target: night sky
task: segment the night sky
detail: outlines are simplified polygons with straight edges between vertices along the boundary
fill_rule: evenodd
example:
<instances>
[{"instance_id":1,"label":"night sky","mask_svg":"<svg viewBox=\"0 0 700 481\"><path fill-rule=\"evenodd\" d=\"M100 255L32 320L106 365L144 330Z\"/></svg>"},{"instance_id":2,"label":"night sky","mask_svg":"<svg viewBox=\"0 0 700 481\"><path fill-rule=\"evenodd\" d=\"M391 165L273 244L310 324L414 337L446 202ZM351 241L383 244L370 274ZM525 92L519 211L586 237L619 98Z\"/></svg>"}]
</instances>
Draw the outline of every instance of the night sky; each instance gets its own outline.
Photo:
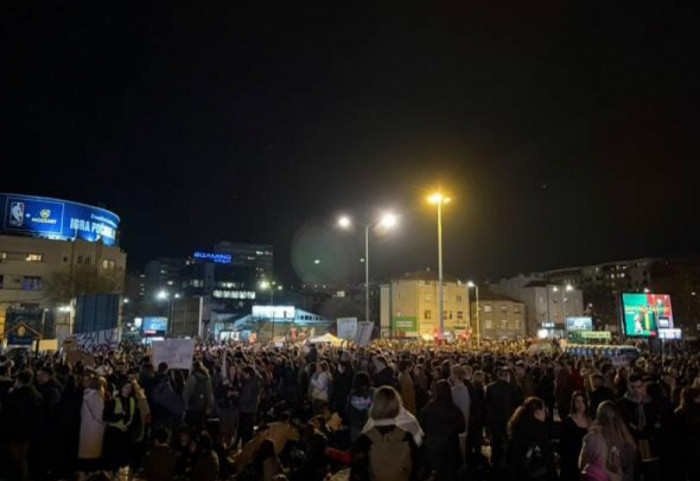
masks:
<instances>
[{"instance_id":1,"label":"night sky","mask_svg":"<svg viewBox=\"0 0 700 481\"><path fill-rule=\"evenodd\" d=\"M423 199L438 184L455 196L444 212L445 271L478 279L632 257L695 252L698 245L700 191L694 166L698 153L698 83L695 75L697 15L692 2L504 2L403 2L193 2L190 8L174 8L170 2L40 2L12 1L2 6L2 118L0 191L52 196L105 206L122 216L122 244L134 268L160 255L183 256L223 239L274 244L278 276L285 282L302 280L355 281L361 279L362 232L342 233L332 226L340 212L372 218L383 209L394 209L401 217L400 227L388 235L372 237L372 277L384 277L437 264L436 213Z\"/></svg>"}]
</instances>

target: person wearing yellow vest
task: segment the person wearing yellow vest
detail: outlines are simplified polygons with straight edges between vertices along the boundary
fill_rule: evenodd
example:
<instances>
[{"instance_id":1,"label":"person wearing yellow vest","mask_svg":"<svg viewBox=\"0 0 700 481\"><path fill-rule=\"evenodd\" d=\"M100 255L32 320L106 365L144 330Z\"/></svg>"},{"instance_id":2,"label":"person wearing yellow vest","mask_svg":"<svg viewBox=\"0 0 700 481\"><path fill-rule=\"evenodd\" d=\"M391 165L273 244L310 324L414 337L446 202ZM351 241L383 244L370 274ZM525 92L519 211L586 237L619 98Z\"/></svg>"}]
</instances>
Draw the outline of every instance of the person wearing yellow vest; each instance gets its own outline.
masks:
<instances>
[{"instance_id":1,"label":"person wearing yellow vest","mask_svg":"<svg viewBox=\"0 0 700 481\"><path fill-rule=\"evenodd\" d=\"M134 442L140 431L141 417L137 410L137 403L132 383L126 381L112 399L106 402L104 413L104 419L106 426L104 445L104 459L106 468L115 471L124 466L129 465Z\"/></svg>"}]
</instances>

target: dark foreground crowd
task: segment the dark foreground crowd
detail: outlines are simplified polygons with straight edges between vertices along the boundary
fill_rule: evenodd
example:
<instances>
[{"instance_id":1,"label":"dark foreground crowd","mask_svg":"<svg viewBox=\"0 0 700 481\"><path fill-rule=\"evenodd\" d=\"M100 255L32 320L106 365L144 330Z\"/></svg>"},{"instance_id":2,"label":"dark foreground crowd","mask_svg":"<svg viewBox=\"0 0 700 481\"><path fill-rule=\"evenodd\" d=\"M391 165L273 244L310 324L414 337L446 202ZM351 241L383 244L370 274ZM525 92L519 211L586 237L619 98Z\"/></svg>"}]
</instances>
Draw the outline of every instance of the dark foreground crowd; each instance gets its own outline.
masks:
<instances>
[{"instance_id":1,"label":"dark foreground crowd","mask_svg":"<svg viewBox=\"0 0 700 481\"><path fill-rule=\"evenodd\" d=\"M371 480L376 481L501 479L506 480L677 481L700 480L700 356L691 349L677 349L665 356L645 354L629 366L603 358L578 358L566 355L528 354L518 346L492 346L479 352L462 347L377 343L368 349L298 346L199 345L190 370L170 369L164 362L154 367L147 349L124 342L118 349L94 353L89 365L67 363L60 354L0 356L0 480L121 479L216 481L221 480Z\"/></svg>"}]
</instances>

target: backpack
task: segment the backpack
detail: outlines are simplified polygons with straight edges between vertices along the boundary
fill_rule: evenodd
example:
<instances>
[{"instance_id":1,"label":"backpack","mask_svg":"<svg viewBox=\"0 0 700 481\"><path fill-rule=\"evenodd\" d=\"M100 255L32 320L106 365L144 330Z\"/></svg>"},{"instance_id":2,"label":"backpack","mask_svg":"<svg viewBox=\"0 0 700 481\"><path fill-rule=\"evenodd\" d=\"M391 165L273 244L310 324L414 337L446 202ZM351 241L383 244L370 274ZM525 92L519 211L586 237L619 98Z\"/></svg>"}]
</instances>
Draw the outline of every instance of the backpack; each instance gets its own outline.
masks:
<instances>
[{"instance_id":1,"label":"backpack","mask_svg":"<svg viewBox=\"0 0 700 481\"><path fill-rule=\"evenodd\" d=\"M370 429L366 434L372 442L369 451L370 479L373 481L408 481L411 476L413 464L411 449L408 442L404 441L406 431L395 426L392 431L383 435L380 431L375 428Z\"/></svg>"}]
</instances>

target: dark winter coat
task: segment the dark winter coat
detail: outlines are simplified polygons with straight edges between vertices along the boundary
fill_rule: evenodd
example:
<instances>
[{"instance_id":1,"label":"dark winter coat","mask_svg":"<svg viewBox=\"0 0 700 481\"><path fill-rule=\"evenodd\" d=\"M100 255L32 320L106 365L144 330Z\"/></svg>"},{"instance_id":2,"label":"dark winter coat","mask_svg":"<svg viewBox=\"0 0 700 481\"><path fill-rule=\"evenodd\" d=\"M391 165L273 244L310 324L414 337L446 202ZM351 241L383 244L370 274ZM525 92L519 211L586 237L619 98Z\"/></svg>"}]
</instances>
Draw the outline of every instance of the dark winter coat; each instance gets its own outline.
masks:
<instances>
[{"instance_id":1,"label":"dark winter coat","mask_svg":"<svg viewBox=\"0 0 700 481\"><path fill-rule=\"evenodd\" d=\"M5 398L2 411L2 420L0 427L4 434L3 438L10 442L29 442L36 436L41 422L42 402L42 398L38 391L32 386L22 386L11 389Z\"/></svg>"},{"instance_id":2,"label":"dark winter coat","mask_svg":"<svg viewBox=\"0 0 700 481\"><path fill-rule=\"evenodd\" d=\"M395 375L394 370L388 366L375 374L373 381L374 387L377 388L385 386L396 388L398 387L398 382Z\"/></svg>"},{"instance_id":3,"label":"dark winter coat","mask_svg":"<svg viewBox=\"0 0 700 481\"><path fill-rule=\"evenodd\" d=\"M261 381L258 376L251 376L251 377L242 381L239 399L239 408L241 413L257 413L259 405L259 401L262 387Z\"/></svg>"},{"instance_id":4,"label":"dark winter coat","mask_svg":"<svg viewBox=\"0 0 700 481\"><path fill-rule=\"evenodd\" d=\"M462 460L459 443L459 434L466 430L464 416L458 407L453 403L440 403L436 401L430 401L420 413L420 422L426 435L426 461L430 470L437 472L437 479L444 480L456 479Z\"/></svg>"}]
</instances>

